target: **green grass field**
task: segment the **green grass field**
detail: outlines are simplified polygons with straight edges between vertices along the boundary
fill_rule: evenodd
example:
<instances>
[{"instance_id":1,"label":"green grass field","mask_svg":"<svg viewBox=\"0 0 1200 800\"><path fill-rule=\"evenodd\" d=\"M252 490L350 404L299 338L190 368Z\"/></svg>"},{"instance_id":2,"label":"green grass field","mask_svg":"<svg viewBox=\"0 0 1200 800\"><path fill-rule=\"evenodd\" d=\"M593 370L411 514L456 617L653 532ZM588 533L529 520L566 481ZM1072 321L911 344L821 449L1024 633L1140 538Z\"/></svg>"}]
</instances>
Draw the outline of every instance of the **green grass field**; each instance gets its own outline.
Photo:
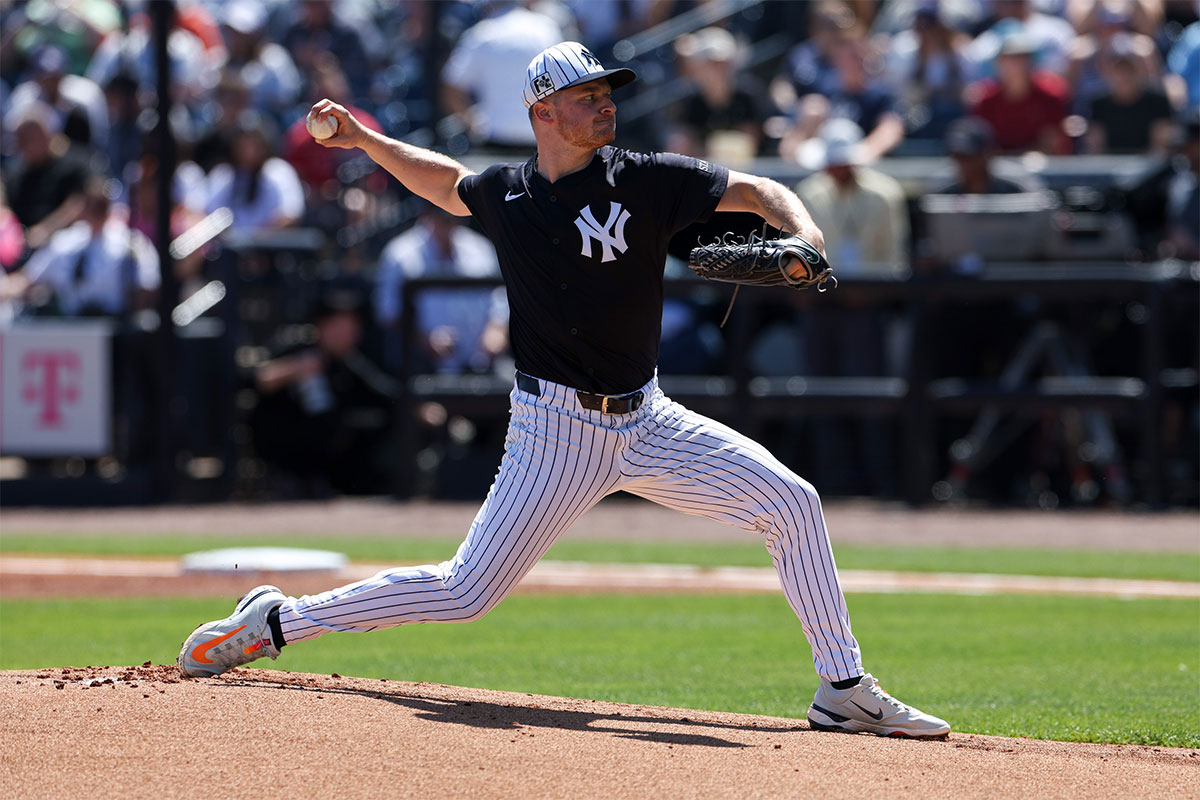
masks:
<instances>
[{"instance_id":1,"label":"green grass field","mask_svg":"<svg viewBox=\"0 0 1200 800\"><path fill-rule=\"evenodd\" d=\"M1195 601L1012 596L850 595L849 603L868 666L897 697L948 718L957 731L1068 740L1200 747L1200 617ZM333 634L286 650L280 661L262 664L287 670L412 680L639 703L803 717L815 686L808 646L781 595L717 596L520 595L510 598L484 620L468 625L409 626L368 635ZM199 622L226 614L230 601L135 599L0 601L0 666L6 669L173 661L179 641Z\"/></svg>"},{"instance_id":2,"label":"green grass field","mask_svg":"<svg viewBox=\"0 0 1200 800\"><path fill-rule=\"evenodd\" d=\"M1200 552L1182 553L1110 552L1063 550L835 546L839 568L931 572L972 572L1053 576L1104 577L1200 581ZM403 564L436 563L452 556L458 544L456 540L367 537L306 537L299 539L267 538L253 534L207 537L174 535L125 537L91 535L39 534L5 531L0 538L0 553L103 555L116 556L179 556L193 551L254 544L273 545L287 544L340 551L357 560ZM574 540L567 536L550 550L547 559L601 563L660 563L708 566L770 566L768 552L756 541L726 544Z\"/></svg>"},{"instance_id":3,"label":"green grass field","mask_svg":"<svg viewBox=\"0 0 1200 800\"><path fill-rule=\"evenodd\" d=\"M1021 596L853 595L847 598L869 668L900 698L948 718L958 731L1069 740L1200 747L1200 602ZM514 596L480 623L414 626L363 636L336 634L288 650L273 666L290 670L378 677L641 703L803 717L816 683L808 647L781 595L637 596L595 594ZM233 600L129 599L0 600L0 668L17 669L69 665L171 662L182 639L197 623L225 615ZM928 548L874 548L836 547L841 568L1200 580L1200 553L1179 554ZM226 546L282 543L282 538L38 534L4 531L0 552L161 557ZM714 544L577 541L566 538L548 556L567 561L767 566L770 558L757 543ZM395 563L437 562L452 555L457 543L446 539L307 536L295 544L339 550L355 559Z\"/></svg>"}]
</instances>

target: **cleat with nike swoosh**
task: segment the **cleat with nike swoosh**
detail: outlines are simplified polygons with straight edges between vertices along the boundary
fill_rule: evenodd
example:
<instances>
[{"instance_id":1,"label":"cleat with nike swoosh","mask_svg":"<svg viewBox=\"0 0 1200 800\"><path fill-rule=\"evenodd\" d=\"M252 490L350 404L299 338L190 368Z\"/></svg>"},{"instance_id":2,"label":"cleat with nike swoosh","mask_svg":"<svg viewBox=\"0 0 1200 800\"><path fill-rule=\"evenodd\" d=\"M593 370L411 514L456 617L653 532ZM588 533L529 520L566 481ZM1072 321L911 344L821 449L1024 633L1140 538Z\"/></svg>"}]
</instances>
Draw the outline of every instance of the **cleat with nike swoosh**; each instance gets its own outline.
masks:
<instances>
[{"instance_id":1,"label":"cleat with nike swoosh","mask_svg":"<svg viewBox=\"0 0 1200 800\"><path fill-rule=\"evenodd\" d=\"M945 721L904 704L889 695L872 675L866 673L857 685L845 690L837 690L823 677L808 712L809 725L815 730L856 733L865 732L883 736L914 738L945 738L950 731L950 725Z\"/></svg>"},{"instance_id":2,"label":"cleat with nike swoosh","mask_svg":"<svg viewBox=\"0 0 1200 800\"><path fill-rule=\"evenodd\" d=\"M242 597L229 617L201 625L190 635L181 648L177 661L180 671L184 677L202 677L218 675L234 667L268 656L275 660L281 651L272 643L268 615L287 599L276 586L264 585L255 588Z\"/></svg>"}]
</instances>

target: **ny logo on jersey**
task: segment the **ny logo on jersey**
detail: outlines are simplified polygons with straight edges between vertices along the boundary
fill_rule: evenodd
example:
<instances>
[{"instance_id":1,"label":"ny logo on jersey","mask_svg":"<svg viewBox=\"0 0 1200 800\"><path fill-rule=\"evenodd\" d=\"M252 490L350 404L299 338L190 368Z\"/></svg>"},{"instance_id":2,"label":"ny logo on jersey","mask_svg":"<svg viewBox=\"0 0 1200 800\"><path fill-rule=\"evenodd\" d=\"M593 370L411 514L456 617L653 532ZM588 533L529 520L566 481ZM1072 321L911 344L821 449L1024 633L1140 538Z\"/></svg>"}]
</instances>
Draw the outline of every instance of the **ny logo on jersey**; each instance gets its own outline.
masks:
<instances>
[{"instance_id":1,"label":"ny logo on jersey","mask_svg":"<svg viewBox=\"0 0 1200 800\"><path fill-rule=\"evenodd\" d=\"M579 229L582 239L581 255L592 258L592 240L595 239L602 247L601 263L615 260L614 249L623 254L627 249L624 234L624 228L631 215L629 211L622 208L619 203L610 201L610 209L608 217L603 225L599 224L592 212L590 206L585 207L575 221L575 225Z\"/></svg>"}]
</instances>

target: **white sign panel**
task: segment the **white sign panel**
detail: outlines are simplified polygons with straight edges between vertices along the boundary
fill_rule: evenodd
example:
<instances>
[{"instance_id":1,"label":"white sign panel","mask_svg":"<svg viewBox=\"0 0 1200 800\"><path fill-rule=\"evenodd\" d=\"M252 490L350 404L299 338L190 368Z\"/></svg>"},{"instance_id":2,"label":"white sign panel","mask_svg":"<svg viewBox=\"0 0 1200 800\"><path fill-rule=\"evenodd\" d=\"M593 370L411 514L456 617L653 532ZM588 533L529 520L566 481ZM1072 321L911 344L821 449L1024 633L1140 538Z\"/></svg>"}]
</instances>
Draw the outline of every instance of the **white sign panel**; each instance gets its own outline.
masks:
<instances>
[{"instance_id":1,"label":"white sign panel","mask_svg":"<svg viewBox=\"0 0 1200 800\"><path fill-rule=\"evenodd\" d=\"M111 407L110 324L102 320L56 321L30 320L0 331L0 454L18 456L98 456L109 452L111 445Z\"/></svg>"}]
</instances>

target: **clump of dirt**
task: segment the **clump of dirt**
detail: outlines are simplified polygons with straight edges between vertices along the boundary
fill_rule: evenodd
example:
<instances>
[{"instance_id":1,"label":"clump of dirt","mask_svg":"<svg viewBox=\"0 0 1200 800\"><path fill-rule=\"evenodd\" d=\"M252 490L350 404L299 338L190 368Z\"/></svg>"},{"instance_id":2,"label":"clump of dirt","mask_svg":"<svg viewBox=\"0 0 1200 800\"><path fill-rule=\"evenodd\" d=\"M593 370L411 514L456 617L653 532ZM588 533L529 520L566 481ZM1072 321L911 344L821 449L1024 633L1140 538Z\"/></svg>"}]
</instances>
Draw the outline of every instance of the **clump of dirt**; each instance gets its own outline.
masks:
<instances>
[{"instance_id":1,"label":"clump of dirt","mask_svg":"<svg viewBox=\"0 0 1200 800\"><path fill-rule=\"evenodd\" d=\"M78 685L85 689L96 686L115 686L121 684L136 686L143 684L152 685L180 683L181 677L178 668L175 664L154 664L149 660L137 666L100 666L94 665L58 667L53 669L37 671L33 677L39 680L52 681L58 689L70 684Z\"/></svg>"}]
</instances>

